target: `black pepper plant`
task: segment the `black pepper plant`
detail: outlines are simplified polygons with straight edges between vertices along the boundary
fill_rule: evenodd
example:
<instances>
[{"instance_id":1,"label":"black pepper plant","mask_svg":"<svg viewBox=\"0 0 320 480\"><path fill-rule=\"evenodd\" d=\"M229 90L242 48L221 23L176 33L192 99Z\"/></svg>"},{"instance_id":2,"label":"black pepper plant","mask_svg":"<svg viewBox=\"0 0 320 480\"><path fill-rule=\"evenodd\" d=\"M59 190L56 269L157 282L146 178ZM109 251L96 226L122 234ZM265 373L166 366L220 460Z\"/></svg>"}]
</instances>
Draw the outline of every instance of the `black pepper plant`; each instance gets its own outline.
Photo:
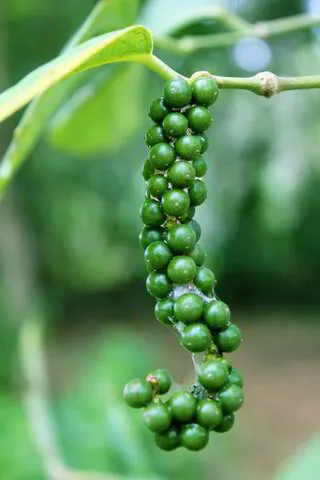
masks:
<instances>
[{"instance_id":1,"label":"black pepper plant","mask_svg":"<svg viewBox=\"0 0 320 480\"><path fill-rule=\"evenodd\" d=\"M182 446L190 450L201 450L207 445L210 432L227 432L234 425L234 414L244 403L243 378L224 355L237 349L243 340L240 329L230 321L230 311L227 305L217 297L214 290L216 282L215 275L208 267L204 266L206 255L200 243L201 227L194 218L196 208L204 203L207 197L207 191L203 178L207 170L207 163L204 155L209 145L205 133L214 121L209 107L218 100L219 90L215 80L206 76L196 75L189 81L182 78L173 79L165 84L162 97L154 100L150 108L149 115L154 124L148 129L145 139L150 153L141 170L146 184L145 199L141 207L140 215L144 226L139 237L148 273L146 284L149 294L156 299L155 314L158 321L176 331L183 347L191 353L196 367L196 383L188 388L171 390L172 378L168 370L158 369L149 373L145 379L134 379L124 387L124 397L128 405L134 408L144 408L143 417L144 423L155 435L155 442L160 449L170 451Z\"/></svg>"}]
</instances>

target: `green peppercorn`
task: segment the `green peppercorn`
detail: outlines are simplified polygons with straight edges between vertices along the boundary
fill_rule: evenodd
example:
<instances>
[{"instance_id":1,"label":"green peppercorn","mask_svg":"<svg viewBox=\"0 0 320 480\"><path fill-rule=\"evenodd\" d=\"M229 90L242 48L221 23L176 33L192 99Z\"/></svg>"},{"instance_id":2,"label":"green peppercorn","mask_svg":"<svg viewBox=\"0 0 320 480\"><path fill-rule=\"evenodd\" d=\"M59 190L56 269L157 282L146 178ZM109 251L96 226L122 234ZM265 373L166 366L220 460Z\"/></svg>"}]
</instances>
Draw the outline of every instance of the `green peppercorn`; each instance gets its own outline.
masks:
<instances>
[{"instance_id":1,"label":"green peppercorn","mask_svg":"<svg viewBox=\"0 0 320 480\"><path fill-rule=\"evenodd\" d=\"M150 227L157 227L161 225L165 221L166 217L163 211L162 205L158 202L153 200L146 200L141 207L140 211L140 215L142 222L146 225Z\"/></svg>"},{"instance_id":2,"label":"green peppercorn","mask_svg":"<svg viewBox=\"0 0 320 480\"><path fill-rule=\"evenodd\" d=\"M191 102L192 96L192 90L190 85L187 80L181 78L176 78L165 83L164 89L164 96L165 104L172 108L179 108L183 107L187 105Z\"/></svg>"},{"instance_id":3,"label":"green peppercorn","mask_svg":"<svg viewBox=\"0 0 320 480\"><path fill-rule=\"evenodd\" d=\"M218 393L217 397L221 404L222 408L225 413L231 413L240 409L244 401L244 394L242 388L235 384L228 384Z\"/></svg>"},{"instance_id":4,"label":"green peppercorn","mask_svg":"<svg viewBox=\"0 0 320 480\"><path fill-rule=\"evenodd\" d=\"M152 166L157 169L163 171L167 169L175 160L175 152L173 148L170 144L164 143L158 143L151 148L149 158Z\"/></svg>"},{"instance_id":5,"label":"green peppercorn","mask_svg":"<svg viewBox=\"0 0 320 480\"><path fill-rule=\"evenodd\" d=\"M195 263L191 257L185 256L175 256L170 262L168 266L167 271L169 277L173 283L181 285L186 284L192 281L196 273L196 267Z\"/></svg>"},{"instance_id":6,"label":"green peppercorn","mask_svg":"<svg viewBox=\"0 0 320 480\"><path fill-rule=\"evenodd\" d=\"M168 187L168 182L167 178L160 174L154 174L156 175L152 175L148 182L147 187L147 191L149 195L156 197L161 197L167 189Z\"/></svg>"},{"instance_id":7,"label":"green peppercorn","mask_svg":"<svg viewBox=\"0 0 320 480\"><path fill-rule=\"evenodd\" d=\"M155 315L158 321L165 325L172 326L173 322L174 310L174 301L170 298L166 298L168 299L163 299L158 301L155 306Z\"/></svg>"},{"instance_id":8,"label":"green peppercorn","mask_svg":"<svg viewBox=\"0 0 320 480\"><path fill-rule=\"evenodd\" d=\"M163 123L163 129L168 136L173 137L179 137L185 134L188 127L188 121L186 117L182 114L181 113L173 112L174 113L170 113L164 118Z\"/></svg>"},{"instance_id":9,"label":"green peppercorn","mask_svg":"<svg viewBox=\"0 0 320 480\"><path fill-rule=\"evenodd\" d=\"M154 169L149 159L147 159L144 163L142 168L142 172L143 178L147 181L149 180L151 176L154 172Z\"/></svg>"},{"instance_id":10,"label":"green peppercorn","mask_svg":"<svg viewBox=\"0 0 320 480\"><path fill-rule=\"evenodd\" d=\"M230 324L226 329L220 332L214 337L214 341L220 352L231 352L236 350L240 345L242 341L242 335L240 330L235 324Z\"/></svg>"},{"instance_id":11,"label":"green peppercorn","mask_svg":"<svg viewBox=\"0 0 320 480\"><path fill-rule=\"evenodd\" d=\"M154 125L149 128L145 137L145 142L148 147L151 147L159 143L166 142L167 140L164 131L160 125Z\"/></svg>"},{"instance_id":12,"label":"green peppercorn","mask_svg":"<svg viewBox=\"0 0 320 480\"><path fill-rule=\"evenodd\" d=\"M198 402L196 415L197 423L206 428L211 429L217 426L222 422L223 416L221 408L217 401L211 399L205 398L207 399L202 399Z\"/></svg>"},{"instance_id":13,"label":"green peppercorn","mask_svg":"<svg viewBox=\"0 0 320 480\"><path fill-rule=\"evenodd\" d=\"M194 216L196 211L195 207L190 207L187 212L185 220L187 221L191 220Z\"/></svg>"},{"instance_id":14,"label":"green peppercorn","mask_svg":"<svg viewBox=\"0 0 320 480\"><path fill-rule=\"evenodd\" d=\"M144 407L151 402L153 393L151 385L146 380L138 379L133 379L125 385L123 394L126 402L130 407L135 408L140 408Z\"/></svg>"},{"instance_id":15,"label":"green peppercorn","mask_svg":"<svg viewBox=\"0 0 320 480\"><path fill-rule=\"evenodd\" d=\"M214 431L220 433L224 433L228 431L232 428L234 424L235 418L233 413L232 413L224 416L221 422L218 426L213 429Z\"/></svg>"},{"instance_id":16,"label":"green peppercorn","mask_svg":"<svg viewBox=\"0 0 320 480\"><path fill-rule=\"evenodd\" d=\"M215 330L222 330L227 327L230 320L230 311L228 306L224 302L216 300L213 300L206 305L204 315L205 320L209 327Z\"/></svg>"},{"instance_id":17,"label":"green peppercorn","mask_svg":"<svg viewBox=\"0 0 320 480\"><path fill-rule=\"evenodd\" d=\"M168 108L167 107L164 102L164 98L156 98L152 103L149 111L149 115L152 120L156 123L158 123L162 122L165 117L169 112Z\"/></svg>"},{"instance_id":18,"label":"green peppercorn","mask_svg":"<svg viewBox=\"0 0 320 480\"><path fill-rule=\"evenodd\" d=\"M168 277L165 273L159 272L153 272L149 274L146 283L148 293L155 298L160 298L158 299L165 298L172 290L172 284Z\"/></svg>"},{"instance_id":19,"label":"green peppercorn","mask_svg":"<svg viewBox=\"0 0 320 480\"><path fill-rule=\"evenodd\" d=\"M204 158L201 156L193 162L193 166L195 170L196 174L196 177L202 177L206 174L207 170L207 164Z\"/></svg>"},{"instance_id":20,"label":"green peppercorn","mask_svg":"<svg viewBox=\"0 0 320 480\"><path fill-rule=\"evenodd\" d=\"M230 359L225 358L221 357L217 359L221 362L219 363L221 363L226 366L226 369L227 367L229 373L231 372L232 368L232 364L230 360Z\"/></svg>"},{"instance_id":21,"label":"green peppercorn","mask_svg":"<svg viewBox=\"0 0 320 480\"><path fill-rule=\"evenodd\" d=\"M209 144L207 135L203 133L203 134L198 135L198 136L200 142L201 148L201 154L205 153L208 149Z\"/></svg>"},{"instance_id":22,"label":"green peppercorn","mask_svg":"<svg viewBox=\"0 0 320 480\"><path fill-rule=\"evenodd\" d=\"M175 144L175 148L178 156L183 159L190 160L196 160L201 154L201 142L198 136L194 135L185 135L177 139Z\"/></svg>"},{"instance_id":23,"label":"green peppercorn","mask_svg":"<svg viewBox=\"0 0 320 480\"><path fill-rule=\"evenodd\" d=\"M191 227L194 231L196 235L196 241L198 241L200 239L201 235L201 227L197 221L193 219L191 219L191 220L187 222L187 225Z\"/></svg>"},{"instance_id":24,"label":"green peppercorn","mask_svg":"<svg viewBox=\"0 0 320 480\"><path fill-rule=\"evenodd\" d=\"M197 133L202 133L209 128L213 120L211 112L205 107L201 106L195 106L188 111L188 115L189 125L192 130Z\"/></svg>"},{"instance_id":25,"label":"green peppercorn","mask_svg":"<svg viewBox=\"0 0 320 480\"><path fill-rule=\"evenodd\" d=\"M199 267L197 270L196 275L194 281L195 285L205 294L208 295L212 294L213 288L216 282L215 277L212 271L206 267Z\"/></svg>"},{"instance_id":26,"label":"green peppercorn","mask_svg":"<svg viewBox=\"0 0 320 480\"><path fill-rule=\"evenodd\" d=\"M165 451L172 451L179 447L180 445L180 433L178 428L174 426L161 433L156 434L155 437L155 442L157 446L161 449Z\"/></svg>"},{"instance_id":27,"label":"green peppercorn","mask_svg":"<svg viewBox=\"0 0 320 480\"><path fill-rule=\"evenodd\" d=\"M183 427L180 435L181 445L189 450L198 451L204 449L208 443L209 439L209 435L207 430L203 427L199 425L194 423L195 424L190 424Z\"/></svg>"},{"instance_id":28,"label":"green peppercorn","mask_svg":"<svg viewBox=\"0 0 320 480\"><path fill-rule=\"evenodd\" d=\"M172 377L169 372L165 369L157 369L153 371L147 376L147 380L151 382L150 383L155 385L156 387L157 392L161 395L166 393L170 390L172 383Z\"/></svg>"},{"instance_id":29,"label":"green peppercorn","mask_svg":"<svg viewBox=\"0 0 320 480\"><path fill-rule=\"evenodd\" d=\"M218 99L219 91L217 84L212 78L206 77L198 77L192 84L192 90L193 96L196 102L197 103L205 106L209 106L213 104Z\"/></svg>"},{"instance_id":30,"label":"green peppercorn","mask_svg":"<svg viewBox=\"0 0 320 480\"><path fill-rule=\"evenodd\" d=\"M230 374L229 372L228 382L231 384L235 384L242 388L244 383L243 381L243 377L242 376L236 369L232 368Z\"/></svg>"},{"instance_id":31,"label":"green peppercorn","mask_svg":"<svg viewBox=\"0 0 320 480\"><path fill-rule=\"evenodd\" d=\"M173 216L179 217L183 215L187 212L190 205L190 199L187 193L182 190L178 189L174 189L168 191L164 193L162 200L163 209L166 214Z\"/></svg>"},{"instance_id":32,"label":"green peppercorn","mask_svg":"<svg viewBox=\"0 0 320 480\"><path fill-rule=\"evenodd\" d=\"M207 190L205 184L202 180L198 179L196 179L194 183L191 186L188 191L190 199L190 205L193 206L198 206L202 204L203 204L207 197Z\"/></svg>"},{"instance_id":33,"label":"green peppercorn","mask_svg":"<svg viewBox=\"0 0 320 480\"><path fill-rule=\"evenodd\" d=\"M186 188L191 186L195 179L196 173L195 169L193 165L185 161L178 161L173 164L168 171L168 179L174 188L175 187Z\"/></svg>"},{"instance_id":34,"label":"green peppercorn","mask_svg":"<svg viewBox=\"0 0 320 480\"><path fill-rule=\"evenodd\" d=\"M193 420L195 416L196 412L197 401L195 397L187 391L183 390L179 390L174 392L170 398L169 402L171 409L173 419L180 423L187 423Z\"/></svg>"},{"instance_id":35,"label":"green peppercorn","mask_svg":"<svg viewBox=\"0 0 320 480\"><path fill-rule=\"evenodd\" d=\"M161 403L152 403L146 407L143 414L143 418L144 422L148 428L152 431L157 433L162 432L166 430L170 427L171 423L171 415L169 411L165 405Z\"/></svg>"},{"instance_id":36,"label":"green peppercorn","mask_svg":"<svg viewBox=\"0 0 320 480\"><path fill-rule=\"evenodd\" d=\"M189 256L193 259L198 267L203 265L203 262L204 264L206 258L206 254L203 249L199 244L196 244L194 248L188 255Z\"/></svg>"},{"instance_id":37,"label":"green peppercorn","mask_svg":"<svg viewBox=\"0 0 320 480\"><path fill-rule=\"evenodd\" d=\"M195 323L185 327L181 335L181 341L183 346L188 350L195 353L200 352L206 351L210 346L212 339L211 334L209 330L205 325L199 323Z\"/></svg>"},{"instance_id":38,"label":"green peppercorn","mask_svg":"<svg viewBox=\"0 0 320 480\"><path fill-rule=\"evenodd\" d=\"M162 241L155 241L148 246L145 251L144 255L146 263L149 269L154 270L161 270L167 267L172 257L172 253L171 253L170 249L166 243Z\"/></svg>"},{"instance_id":39,"label":"green peppercorn","mask_svg":"<svg viewBox=\"0 0 320 480\"><path fill-rule=\"evenodd\" d=\"M228 369L222 364L216 360L207 360L201 364L199 368L199 374L198 372L199 381L206 389L215 391L220 389L224 385L225 385L228 379Z\"/></svg>"},{"instance_id":40,"label":"green peppercorn","mask_svg":"<svg viewBox=\"0 0 320 480\"><path fill-rule=\"evenodd\" d=\"M202 317L204 308L204 302L199 295L192 293L187 293L180 296L175 302L174 306L174 310L175 316L177 320L187 324L198 321Z\"/></svg>"},{"instance_id":41,"label":"green peppercorn","mask_svg":"<svg viewBox=\"0 0 320 480\"><path fill-rule=\"evenodd\" d=\"M143 249L147 248L148 245L155 241L163 240L164 236L164 229L161 227L158 228L144 227L141 231L139 235L139 240L140 244Z\"/></svg>"},{"instance_id":42,"label":"green peppercorn","mask_svg":"<svg viewBox=\"0 0 320 480\"><path fill-rule=\"evenodd\" d=\"M188 253L192 251L195 245L196 241L196 235L193 229L187 225L181 224L172 227L169 231L167 237L167 241L170 248L176 253Z\"/></svg>"}]
</instances>

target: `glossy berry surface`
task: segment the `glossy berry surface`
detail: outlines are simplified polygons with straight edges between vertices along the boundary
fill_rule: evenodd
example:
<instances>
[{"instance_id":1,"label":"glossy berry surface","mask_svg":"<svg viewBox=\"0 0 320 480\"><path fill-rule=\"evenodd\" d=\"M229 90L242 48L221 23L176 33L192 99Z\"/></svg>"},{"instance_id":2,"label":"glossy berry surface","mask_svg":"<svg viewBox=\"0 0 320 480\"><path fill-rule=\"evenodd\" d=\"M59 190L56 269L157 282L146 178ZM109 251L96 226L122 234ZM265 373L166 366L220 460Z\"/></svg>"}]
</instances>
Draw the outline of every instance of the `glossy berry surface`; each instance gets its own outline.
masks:
<instances>
[{"instance_id":1,"label":"glossy berry surface","mask_svg":"<svg viewBox=\"0 0 320 480\"><path fill-rule=\"evenodd\" d=\"M148 130L145 139L145 141L148 147L151 147L157 144L157 143L166 142L166 137L164 131L160 125L152 125Z\"/></svg>"},{"instance_id":2,"label":"glossy berry surface","mask_svg":"<svg viewBox=\"0 0 320 480\"><path fill-rule=\"evenodd\" d=\"M214 341L218 348L222 352L232 352L236 350L240 345L242 341L242 335L240 330L235 324L230 324L225 330L220 332L215 336Z\"/></svg>"},{"instance_id":3,"label":"glossy berry surface","mask_svg":"<svg viewBox=\"0 0 320 480\"><path fill-rule=\"evenodd\" d=\"M206 389L215 391L220 389L224 385L225 385L228 379L228 369L224 365L219 362L215 360L208 360L200 365L199 370L199 381Z\"/></svg>"},{"instance_id":4,"label":"glossy berry surface","mask_svg":"<svg viewBox=\"0 0 320 480\"><path fill-rule=\"evenodd\" d=\"M169 401L171 409L173 419L180 423L186 423L191 422L195 418L196 412L197 402L194 396L188 392L183 390L177 390L172 396Z\"/></svg>"},{"instance_id":5,"label":"glossy berry surface","mask_svg":"<svg viewBox=\"0 0 320 480\"><path fill-rule=\"evenodd\" d=\"M210 399L203 399L198 401L196 416L197 423L206 428L212 429L217 426L222 422L223 416L221 408L218 402L214 400Z\"/></svg>"},{"instance_id":6,"label":"glossy berry surface","mask_svg":"<svg viewBox=\"0 0 320 480\"><path fill-rule=\"evenodd\" d=\"M202 177L206 174L207 170L207 164L204 158L201 156L193 162L193 166L197 177Z\"/></svg>"},{"instance_id":7,"label":"glossy berry surface","mask_svg":"<svg viewBox=\"0 0 320 480\"><path fill-rule=\"evenodd\" d=\"M144 227L141 231L139 235L139 240L140 244L143 249L146 249L148 245L150 245L152 242L162 240L164 237L164 230L162 227L156 228L148 227Z\"/></svg>"},{"instance_id":8,"label":"glossy berry surface","mask_svg":"<svg viewBox=\"0 0 320 480\"><path fill-rule=\"evenodd\" d=\"M164 222L166 218L162 207L160 203L153 200L146 200L143 204L140 211L141 220L142 220L144 224L150 227L156 227L161 226Z\"/></svg>"},{"instance_id":9,"label":"glossy berry surface","mask_svg":"<svg viewBox=\"0 0 320 480\"><path fill-rule=\"evenodd\" d=\"M193 206L198 206L202 204L206 200L207 196L207 190L205 184L202 180L198 179L191 185L191 186L188 191L190 199L190 205Z\"/></svg>"},{"instance_id":10,"label":"glossy berry surface","mask_svg":"<svg viewBox=\"0 0 320 480\"><path fill-rule=\"evenodd\" d=\"M172 165L175 159L175 152L173 148L169 144L165 143L158 143L152 147L150 151L150 155L149 157L152 167L159 170L163 171L167 169L171 165Z\"/></svg>"},{"instance_id":11,"label":"glossy berry surface","mask_svg":"<svg viewBox=\"0 0 320 480\"><path fill-rule=\"evenodd\" d=\"M190 160L196 160L201 154L201 141L197 136L185 135L176 140L175 149L177 154L181 159Z\"/></svg>"},{"instance_id":12,"label":"glossy berry surface","mask_svg":"<svg viewBox=\"0 0 320 480\"><path fill-rule=\"evenodd\" d=\"M181 445L189 450L196 451L202 450L208 443L209 439L209 435L207 430L198 424L194 423L195 424L190 424L183 427L180 436L181 441Z\"/></svg>"},{"instance_id":13,"label":"glossy berry surface","mask_svg":"<svg viewBox=\"0 0 320 480\"><path fill-rule=\"evenodd\" d=\"M155 385L157 393L161 394L161 395L166 393L170 390L172 383L172 378L169 372L165 369L157 369L149 373L147 378L151 383Z\"/></svg>"},{"instance_id":14,"label":"glossy berry surface","mask_svg":"<svg viewBox=\"0 0 320 480\"><path fill-rule=\"evenodd\" d=\"M123 394L126 402L130 407L135 408L140 408L144 407L151 402L152 398L152 388L150 384L146 380L140 379L133 379L125 385Z\"/></svg>"},{"instance_id":15,"label":"glossy berry surface","mask_svg":"<svg viewBox=\"0 0 320 480\"><path fill-rule=\"evenodd\" d=\"M149 159L147 159L144 163L142 168L142 172L143 178L147 181L149 180L151 176L154 172L154 169Z\"/></svg>"},{"instance_id":16,"label":"glossy berry surface","mask_svg":"<svg viewBox=\"0 0 320 480\"><path fill-rule=\"evenodd\" d=\"M183 216L188 211L190 204L190 199L188 195L185 191L178 189L173 189L164 193L162 201L163 209L166 214L177 217Z\"/></svg>"},{"instance_id":17,"label":"glossy berry surface","mask_svg":"<svg viewBox=\"0 0 320 480\"><path fill-rule=\"evenodd\" d=\"M169 325L171 326L173 322L174 308L174 302L171 298L167 298L158 301L155 306L155 315L158 321L164 324L165 325Z\"/></svg>"},{"instance_id":18,"label":"glossy berry surface","mask_svg":"<svg viewBox=\"0 0 320 480\"><path fill-rule=\"evenodd\" d=\"M201 235L201 227L197 221L193 219L190 220L186 223L193 229L196 235L196 241L198 241L200 239Z\"/></svg>"},{"instance_id":19,"label":"glossy berry surface","mask_svg":"<svg viewBox=\"0 0 320 480\"><path fill-rule=\"evenodd\" d=\"M179 430L175 427L172 427L167 430L161 433L155 435L155 442L158 447L162 450L167 451L172 451L179 447L180 445L180 434Z\"/></svg>"},{"instance_id":20,"label":"glossy berry surface","mask_svg":"<svg viewBox=\"0 0 320 480\"><path fill-rule=\"evenodd\" d=\"M147 186L147 190L148 194L154 197L161 197L167 189L168 187L168 182L167 178L160 174L156 174L151 176L148 182Z\"/></svg>"},{"instance_id":21,"label":"glossy berry surface","mask_svg":"<svg viewBox=\"0 0 320 480\"><path fill-rule=\"evenodd\" d=\"M146 282L146 286L149 294L155 298L160 298L158 299L165 298L172 290L172 284L170 280L166 274L161 272L153 272L149 274Z\"/></svg>"},{"instance_id":22,"label":"glossy berry surface","mask_svg":"<svg viewBox=\"0 0 320 480\"><path fill-rule=\"evenodd\" d=\"M188 115L189 125L192 130L197 133L202 133L209 128L213 120L211 112L205 107L201 106L196 106L189 109Z\"/></svg>"},{"instance_id":23,"label":"glossy berry surface","mask_svg":"<svg viewBox=\"0 0 320 480\"><path fill-rule=\"evenodd\" d=\"M177 137L181 136L185 134L188 127L188 120L183 114L174 112L169 114L164 118L163 123L163 129L166 134L171 137Z\"/></svg>"},{"instance_id":24,"label":"glossy berry surface","mask_svg":"<svg viewBox=\"0 0 320 480\"><path fill-rule=\"evenodd\" d=\"M204 325L200 323L195 323L189 325L185 327L181 335L181 341L184 347L188 350L195 353L207 351L210 346L212 339L211 334L208 328Z\"/></svg>"},{"instance_id":25,"label":"glossy berry surface","mask_svg":"<svg viewBox=\"0 0 320 480\"><path fill-rule=\"evenodd\" d=\"M201 246L202 245L196 244L193 250L188 254L194 261L197 266L202 266L205 261L206 257L206 254Z\"/></svg>"},{"instance_id":26,"label":"glossy berry surface","mask_svg":"<svg viewBox=\"0 0 320 480\"><path fill-rule=\"evenodd\" d=\"M162 241L155 241L148 246L145 251L145 260L147 265L150 270L160 270L166 268L170 261L172 257L172 253L170 249L166 243Z\"/></svg>"},{"instance_id":27,"label":"glossy berry surface","mask_svg":"<svg viewBox=\"0 0 320 480\"><path fill-rule=\"evenodd\" d=\"M185 256L175 256L171 261L168 266L167 271L169 277L173 283L180 285L186 284L192 281L195 276L196 272L196 265L192 258Z\"/></svg>"},{"instance_id":28,"label":"glossy berry surface","mask_svg":"<svg viewBox=\"0 0 320 480\"><path fill-rule=\"evenodd\" d=\"M213 429L214 431L220 433L224 433L228 431L233 427L235 420L234 414L232 413L224 416L221 422L218 426Z\"/></svg>"},{"instance_id":29,"label":"glossy berry surface","mask_svg":"<svg viewBox=\"0 0 320 480\"><path fill-rule=\"evenodd\" d=\"M229 374L228 378L228 382L231 384L235 384L242 388L244 383L242 375L236 370L236 369L232 368Z\"/></svg>"},{"instance_id":30,"label":"glossy berry surface","mask_svg":"<svg viewBox=\"0 0 320 480\"><path fill-rule=\"evenodd\" d=\"M224 389L219 392L218 396L218 400L220 401L222 408L225 413L231 413L236 411L241 408L244 401L244 396L242 388L235 384L228 384Z\"/></svg>"},{"instance_id":31,"label":"glossy berry surface","mask_svg":"<svg viewBox=\"0 0 320 480\"><path fill-rule=\"evenodd\" d=\"M146 407L144 411L143 416L144 422L148 428L152 431L157 433L162 432L166 430L170 427L171 423L171 413L165 405L161 403L152 403Z\"/></svg>"},{"instance_id":32,"label":"glossy berry surface","mask_svg":"<svg viewBox=\"0 0 320 480\"><path fill-rule=\"evenodd\" d=\"M172 108L179 108L183 107L187 105L191 102L192 96L192 90L190 85L188 81L182 78L178 78L169 81L165 84L164 89L164 98L165 104Z\"/></svg>"},{"instance_id":33,"label":"glossy berry surface","mask_svg":"<svg viewBox=\"0 0 320 480\"><path fill-rule=\"evenodd\" d=\"M161 123L165 117L169 112L169 108L165 105L164 100L163 98L156 98L152 103L149 111L149 115L152 120L156 123Z\"/></svg>"},{"instance_id":34,"label":"glossy berry surface","mask_svg":"<svg viewBox=\"0 0 320 480\"><path fill-rule=\"evenodd\" d=\"M196 176L196 171L193 165L185 161L178 161L171 166L168 171L168 179L173 187L186 188L190 187L194 181Z\"/></svg>"},{"instance_id":35,"label":"glossy berry surface","mask_svg":"<svg viewBox=\"0 0 320 480\"><path fill-rule=\"evenodd\" d=\"M181 224L174 226L168 231L167 240L168 244L170 248L173 252L182 254L191 252L194 248L196 241L196 235L193 229L186 225Z\"/></svg>"},{"instance_id":36,"label":"glossy berry surface","mask_svg":"<svg viewBox=\"0 0 320 480\"><path fill-rule=\"evenodd\" d=\"M227 327L230 320L230 311L228 306L224 302L215 300L208 303L205 308L204 317L206 322L209 327L215 330L222 330Z\"/></svg>"},{"instance_id":37,"label":"glossy berry surface","mask_svg":"<svg viewBox=\"0 0 320 480\"><path fill-rule=\"evenodd\" d=\"M186 324L191 323L198 321L202 317L204 309L204 302L197 294L191 293L187 293L182 295L175 301L174 308L174 313L177 320L182 322Z\"/></svg>"},{"instance_id":38,"label":"glossy berry surface","mask_svg":"<svg viewBox=\"0 0 320 480\"><path fill-rule=\"evenodd\" d=\"M209 144L207 136L204 132L203 134L199 134L198 137L200 142L201 148L201 154L205 153L208 150Z\"/></svg>"},{"instance_id":39,"label":"glossy berry surface","mask_svg":"<svg viewBox=\"0 0 320 480\"><path fill-rule=\"evenodd\" d=\"M194 281L195 285L205 294L208 295L212 294L212 291L215 284L215 277L212 271L206 267L201 267L197 269L196 275Z\"/></svg>"},{"instance_id":40,"label":"glossy berry surface","mask_svg":"<svg viewBox=\"0 0 320 480\"><path fill-rule=\"evenodd\" d=\"M208 77L202 77L195 80L192 84L192 90L193 96L196 102L201 105L208 106L212 105L217 99L219 94L219 90L217 85L215 81Z\"/></svg>"}]
</instances>

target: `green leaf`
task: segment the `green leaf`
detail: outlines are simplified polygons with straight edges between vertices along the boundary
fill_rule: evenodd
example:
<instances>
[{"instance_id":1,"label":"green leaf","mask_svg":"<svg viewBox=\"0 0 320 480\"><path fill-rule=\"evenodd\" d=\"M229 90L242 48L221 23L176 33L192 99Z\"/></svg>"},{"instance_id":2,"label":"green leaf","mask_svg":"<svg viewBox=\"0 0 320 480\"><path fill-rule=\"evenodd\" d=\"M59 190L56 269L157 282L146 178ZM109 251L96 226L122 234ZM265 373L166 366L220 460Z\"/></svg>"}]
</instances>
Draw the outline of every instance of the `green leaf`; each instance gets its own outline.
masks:
<instances>
[{"instance_id":1,"label":"green leaf","mask_svg":"<svg viewBox=\"0 0 320 480\"><path fill-rule=\"evenodd\" d=\"M55 59L32 72L17 84L0 95L0 122L6 118L29 102L33 98L42 93L52 86L71 74L83 71L87 69L110 63L124 61L137 61L151 54L152 50L152 40L150 32L145 28L141 26L135 26L96 37L84 43L79 46L67 51Z\"/></svg>"},{"instance_id":2,"label":"green leaf","mask_svg":"<svg viewBox=\"0 0 320 480\"><path fill-rule=\"evenodd\" d=\"M139 65L132 64L118 67L113 72L109 69L98 74L94 80L78 89L57 113L52 122L50 130L50 140L55 147L75 155L93 155L117 150L130 139L142 122L141 105L145 83L145 70ZM125 112L118 107L125 104Z\"/></svg>"},{"instance_id":3,"label":"green leaf","mask_svg":"<svg viewBox=\"0 0 320 480\"><path fill-rule=\"evenodd\" d=\"M281 468L274 478L274 480L319 480L320 464L320 436L316 436L309 441L302 449Z\"/></svg>"}]
</instances>

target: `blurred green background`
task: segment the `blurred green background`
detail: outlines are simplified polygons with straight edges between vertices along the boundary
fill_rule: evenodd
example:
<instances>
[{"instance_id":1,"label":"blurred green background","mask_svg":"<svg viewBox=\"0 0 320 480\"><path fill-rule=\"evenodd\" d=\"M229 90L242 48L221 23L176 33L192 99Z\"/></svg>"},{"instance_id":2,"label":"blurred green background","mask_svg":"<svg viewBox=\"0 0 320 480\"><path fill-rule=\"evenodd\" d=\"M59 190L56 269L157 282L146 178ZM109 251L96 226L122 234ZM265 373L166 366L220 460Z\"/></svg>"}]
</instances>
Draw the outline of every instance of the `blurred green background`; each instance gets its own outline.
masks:
<instances>
[{"instance_id":1,"label":"blurred green background","mask_svg":"<svg viewBox=\"0 0 320 480\"><path fill-rule=\"evenodd\" d=\"M318 410L320 398L319 366L320 312L319 278L320 274L320 96L318 90L285 93L269 101L244 91L222 91L214 110L215 123L210 134L207 181L209 196L196 217L203 229L202 242L208 253L208 263L219 279L218 293L231 307L234 321L243 329L245 341L240 352L232 356L236 365L244 374L246 386L246 406L237 416L236 426L229 434L212 438L209 448L197 455L184 451L167 454L157 450L141 423L140 412L126 411L121 396L124 383L133 376L144 375L157 366L168 368L180 384L193 377L190 356L182 350L172 332L157 322L153 315L153 300L145 293L143 256L137 238L141 225L138 214L144 187L140 170L147 153L142 136L150 124L147 113L150 102L161 93L163 81L139 65L118 65L101 68L78 75L73 92L46 127L45 134L16 178L0 207L0 477L6 480L38 480L47 478L23 404L25 386L20 374L19 333L22 324L35 315L45 324L52 413L63 458L73 469L102 471L108 478L250 480L318 480L320 448L315 436L320 430ZM33 69L54 57L97 3L91 0L0 0L0 91L4 90ZM158 49L156 53L176 70L189 77L196 70L208 70L219 75L244 76L266 69L281 75L319 74L320 52L319 28L263 40L245 39L231 47L199 51L189 55L174 55ZM170 22L203 5L216 6L217 1L110 0L109 30L141 22L157 34L166 33ZM319 0L272 1L232 0L222 3L252 23L307 12L320 14ZM220 23L208 18L174 32L178 36L221 32ZM0 154L4 153L20 116L20 112L0 126ZM297 459L281 467L299 449Z\"/></svg>"}]
</instances>

